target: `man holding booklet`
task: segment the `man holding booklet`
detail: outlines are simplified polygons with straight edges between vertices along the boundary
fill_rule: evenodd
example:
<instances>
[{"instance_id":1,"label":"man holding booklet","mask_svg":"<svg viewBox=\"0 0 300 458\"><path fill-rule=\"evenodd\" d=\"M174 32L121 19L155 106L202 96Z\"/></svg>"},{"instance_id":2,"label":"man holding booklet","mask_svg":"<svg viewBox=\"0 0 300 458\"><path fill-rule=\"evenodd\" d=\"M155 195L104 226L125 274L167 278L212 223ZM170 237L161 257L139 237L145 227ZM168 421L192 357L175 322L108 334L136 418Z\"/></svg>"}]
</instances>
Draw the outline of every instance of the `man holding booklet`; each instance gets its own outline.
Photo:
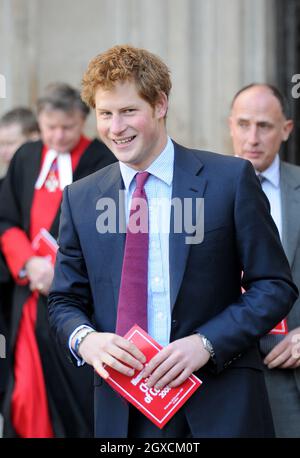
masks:
<instances>
[{"instance_id":1,"label":"man holding booklet","mask_svg":"<svg viewBox=\"0 0 300 458\"><path fill-rule=\"evenodd\" d=\"M171 82L168 68L158 57L145 50L125 45L111 48L91 61L83 79L82 99L95 109L99 136L119 161L65 188L63 198L58 251L53 285L49 295L49 312L51 325L60 342L76 365L89 364L95 368L95 437L272 437L274 433L257 344L258 338L274 327L289 311L298 295L275 226L269 213L268 204L250 163L246 160L186 148L177 144L167 136L166 119ZM196 376L203 383L161 429L133 405L128 393L125 401L111 384L117 374L135 385L146 391L148 402L184 385L192 377ZM142 348L128 333L135 324L148 333L150 341L162 349L152 357L147 356L149 347ZM117 391L123 391L120 382Z\"/></svg>"}]
</instances>

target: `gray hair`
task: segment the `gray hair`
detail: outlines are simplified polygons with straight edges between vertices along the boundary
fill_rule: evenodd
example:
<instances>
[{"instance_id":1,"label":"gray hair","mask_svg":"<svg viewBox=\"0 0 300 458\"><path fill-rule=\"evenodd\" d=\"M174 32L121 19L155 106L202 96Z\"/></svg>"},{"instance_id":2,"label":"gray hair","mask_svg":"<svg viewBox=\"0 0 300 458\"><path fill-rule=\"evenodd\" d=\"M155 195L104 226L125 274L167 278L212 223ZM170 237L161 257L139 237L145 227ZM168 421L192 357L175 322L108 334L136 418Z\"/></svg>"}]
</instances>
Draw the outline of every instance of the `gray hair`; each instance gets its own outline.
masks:
<instances>
[{"instance_id":1,"label":"gray hair","mask_svg":"<svg viewBox=\"0 0 300 458\"><path fill-rule=\"evenodd\" d=\"M46 110L59 110L63 111L67 113L76 110L80 110L84 118L86 118L90 111L89 107L82 101L79 91L65 83L52 83L47 86L44 95L38 99L37 104L37 112L39 115L41 111Z\"/></svg>"}]
</instances>

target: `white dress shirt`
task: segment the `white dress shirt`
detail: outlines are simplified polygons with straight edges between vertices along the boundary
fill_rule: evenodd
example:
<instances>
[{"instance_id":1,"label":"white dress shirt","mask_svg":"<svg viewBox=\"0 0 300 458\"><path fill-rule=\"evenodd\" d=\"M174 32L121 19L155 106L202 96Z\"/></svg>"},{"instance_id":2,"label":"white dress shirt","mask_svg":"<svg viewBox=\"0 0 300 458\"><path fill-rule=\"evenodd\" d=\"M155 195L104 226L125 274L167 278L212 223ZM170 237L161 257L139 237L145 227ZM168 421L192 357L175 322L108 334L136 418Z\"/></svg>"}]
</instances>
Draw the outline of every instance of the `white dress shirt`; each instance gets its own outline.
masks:
<instances>
[{"instance_id":1,"label":"white dress shirt","mask_svg":"<svg viewBox=\"0 0 300 458\"><path fill-rule=\"evenodd\" d=\"M268 199L270 203L271 210L271 214L279 232L280 237L282 241L282 208L281 201L280 178L280 161L278 153L275 158L269 167L259 174L265 178L262 182L262 188Z\"/></svg>"}]
</instances>

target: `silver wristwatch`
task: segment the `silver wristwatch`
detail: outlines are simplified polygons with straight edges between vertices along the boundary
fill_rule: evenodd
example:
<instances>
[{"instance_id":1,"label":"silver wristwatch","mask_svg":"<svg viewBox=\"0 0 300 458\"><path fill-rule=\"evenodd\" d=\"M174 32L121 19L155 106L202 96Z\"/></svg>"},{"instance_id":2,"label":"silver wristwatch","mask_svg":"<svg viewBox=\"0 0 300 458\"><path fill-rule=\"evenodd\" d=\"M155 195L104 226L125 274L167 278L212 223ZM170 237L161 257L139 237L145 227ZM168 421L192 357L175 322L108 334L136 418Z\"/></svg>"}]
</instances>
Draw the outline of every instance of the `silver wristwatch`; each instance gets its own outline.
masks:
<instances>
[{"instance_id":1,"label":"silver wristwatch","mask_svg":"<svg viewBox=\"0 0 300 458\"><path fill-rule=\"evenodd\" d=\"M75 342L74 349L76 354L79 355L79 347L82 342L90 333L95 332L95 330L89 327L84 327L77 332Z\"/></svg>"},{"instance_id":2,"label":"silver wristwatch","mask_svg":"<svg viewBox=\"0 0 300 458\"><path fill-rule=\"evenodd\" d=\"M198 334L200 337L202 341L204 348L209 352L210 356L210 357L214 362L215 358L215 353L213 347L211 343L204 335L200 334Z\"/></svg>"}]
</instances>

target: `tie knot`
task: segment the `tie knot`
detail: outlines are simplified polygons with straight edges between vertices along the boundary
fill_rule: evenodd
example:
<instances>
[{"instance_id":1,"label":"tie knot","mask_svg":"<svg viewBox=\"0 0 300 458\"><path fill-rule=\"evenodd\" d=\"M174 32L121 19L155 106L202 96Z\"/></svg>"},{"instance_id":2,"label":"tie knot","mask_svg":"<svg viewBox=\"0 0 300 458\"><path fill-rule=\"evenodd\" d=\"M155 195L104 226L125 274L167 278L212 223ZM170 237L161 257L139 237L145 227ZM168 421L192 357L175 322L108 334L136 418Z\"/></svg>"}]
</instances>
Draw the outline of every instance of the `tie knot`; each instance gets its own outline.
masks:
<instances>
[{"instance_id":1,"label":"tie knot","mask_svg":"<svg viewBox=\"0 0 300 458\"><path fill-rule=\"evenodd\" d=\"M258 175L257 173L258 180L259 178L260 183L263 183L266 179L264 175L263 177L263 175L259 173Z\"/></svg>"},{"instance_id":2,"label":"tie knot","mask_svg":"<svg viewBox=\"0 0 300 458\"><path fill-rule=\"evenodd\" d=\"M135 178L136 180L136 189L143 189L144 186L150 174L148 173L150 172L141 172L137 174Z\"/></svg>"}]
</instances>

